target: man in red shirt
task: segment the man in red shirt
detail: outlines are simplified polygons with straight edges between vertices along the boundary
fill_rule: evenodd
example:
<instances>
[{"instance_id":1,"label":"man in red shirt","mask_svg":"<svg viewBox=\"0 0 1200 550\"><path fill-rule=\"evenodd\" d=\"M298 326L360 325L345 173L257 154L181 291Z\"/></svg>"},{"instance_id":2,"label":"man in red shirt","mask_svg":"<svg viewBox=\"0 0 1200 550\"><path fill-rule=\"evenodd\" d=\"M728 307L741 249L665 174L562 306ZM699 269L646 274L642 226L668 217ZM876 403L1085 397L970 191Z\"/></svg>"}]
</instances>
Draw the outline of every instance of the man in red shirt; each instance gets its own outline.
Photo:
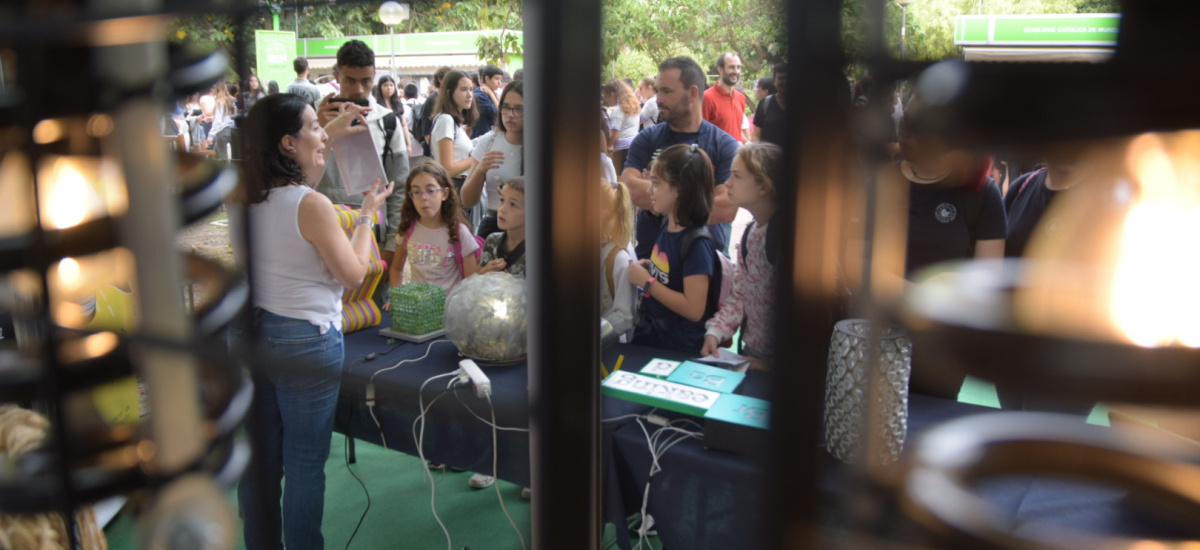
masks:
<instances>
[{"instance_id":1,"label":"man in red shirt","mask_svg":"<svg viewBox=\"0 0 1200 550\"><path fill-rule=\"evenodd\" d=\"M742 124L745 116L746 96L734 87L739 81L742 64L739 56L731 52L727 52L720 55L717 60L719 81L703 93L703 118L728 133L740 143L745 142L748 138L743 134Z\"/></svg>"}]
</instances>

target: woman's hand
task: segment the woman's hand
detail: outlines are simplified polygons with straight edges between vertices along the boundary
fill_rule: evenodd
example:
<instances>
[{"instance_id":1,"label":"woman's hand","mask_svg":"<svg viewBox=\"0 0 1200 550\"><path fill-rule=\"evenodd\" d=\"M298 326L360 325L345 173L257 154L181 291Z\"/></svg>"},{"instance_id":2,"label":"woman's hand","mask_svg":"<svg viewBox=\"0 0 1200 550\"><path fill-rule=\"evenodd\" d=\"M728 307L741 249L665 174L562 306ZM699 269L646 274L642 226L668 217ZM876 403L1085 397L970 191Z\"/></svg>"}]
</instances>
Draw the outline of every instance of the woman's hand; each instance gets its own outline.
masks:
<instances>
[{"instance_id":1,"label":"woman's hand","mask_svg":"<svg viewBox=\"0 0 1200 550\"><path fill-rule=\"evenodd\" d=\"M504 160L504 153L501 151L490 151L485 153L482 159L479 163L479 168L486 172L493 169L498 169L502 164Z\"/></svg>"},{"instance_id":2,"label":"woman's hand","mask_svg":"<svg viewBox=\"0 0 1200 550\"><path fill-rule=\"evenodd\" d=\"M488 262L479 269L478 274L503 271L507 265L503 258L498 258Z\"/></svg>"},{"instance_id":3,"label":"woman's hand","mask_svg":"<svg viewBox=\"0 0 1200 550\"><path fill-rule=\"evenodd\" d=\"M644 264L639 263L644 262L648 265L648 260L641 260L638 262L630 261L627 273L628 281L632 284L639 287L647 281L650 277L650 273Z\"/></svg>"},{"instance_id":4,"label":"woman's hand","mask_svg":"<svg viewBox=\"0 0 1200 550\"><path fill-rule=\"evenodd\" d=\"M716 336L710 334L706 334L704 342L700 354L703 357L708 356L717 357L719 354L719 343L717 340Z\"/></svg>"},{"instance_id":5,"label":"woman's hand","mask_svg":"<svg viewBox=\"0 0 1200 550\"><path fill-rule=\"evenodd\" d=\"M346 135L368 131L365 119L365 113L369 112L369 108L359 106L350 102L336 103L339 114L323 127L331 139ZM327 110L328 106L322 108ZM358 124L353 123L357 120Z\"/></svg>"},{"instance_id":6,"label":"woman's hand","mask_svg":"<svg viewBox=\"0 0 1200 550\"><path fill-rule=\"evenodd\" d=\"M387 198L391 195L394 190L394 182L390 182L381 188L382 181L377 178L372 184L371 189L364 193L364 198L359 212L364 215L369 215L379 211L383 206Z\"/></svg>"}]
</instances>

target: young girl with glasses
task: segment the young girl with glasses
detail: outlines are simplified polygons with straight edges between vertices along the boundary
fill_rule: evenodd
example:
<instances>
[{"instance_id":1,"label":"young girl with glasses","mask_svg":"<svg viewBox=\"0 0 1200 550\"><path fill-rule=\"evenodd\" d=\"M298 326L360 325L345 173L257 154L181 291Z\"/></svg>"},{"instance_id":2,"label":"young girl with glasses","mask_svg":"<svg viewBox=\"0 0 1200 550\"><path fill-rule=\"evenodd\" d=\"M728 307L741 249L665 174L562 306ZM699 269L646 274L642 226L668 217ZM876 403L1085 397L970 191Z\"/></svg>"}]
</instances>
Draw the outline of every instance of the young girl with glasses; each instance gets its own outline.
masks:
<instances>
[{"instance_id":1,"label":"young girl with glasses","mask_svg":"<svg viewBox=\"0 0 1200 550\"><path fill-rule=\"evenodd\" d=\"M449 291L464 278L464 273L474 274L479 268L475 253L479 247L462 215L458 194L445 170L436 162L422 162L412 168L406 182L407 194L402 206L400 227L403 232L396 235L397 257L389 268L389 283L393 288L407 282L425 282L439 285ZM407 277L404 270L406 263L410 267Z\"/></svg>"},{"instance_id":2,"label":"young girl with glasses","mask_svg":"<svg viewBox=\"0 0 1200 550\"><path fill-rule=\"evenodd\" d=\"M523 120L524 106L522 82L515 82L505 87L500 99L500 115L494 129L478 138L471 154L472 164L470 174L462 188L462 199L465 207L472 208L485 196L488 210L477 227L477 235L484 238L499 230L497 223L497 213L500 203L499 184L524 175L523 139Z\"/></svg>"}]
</instances>

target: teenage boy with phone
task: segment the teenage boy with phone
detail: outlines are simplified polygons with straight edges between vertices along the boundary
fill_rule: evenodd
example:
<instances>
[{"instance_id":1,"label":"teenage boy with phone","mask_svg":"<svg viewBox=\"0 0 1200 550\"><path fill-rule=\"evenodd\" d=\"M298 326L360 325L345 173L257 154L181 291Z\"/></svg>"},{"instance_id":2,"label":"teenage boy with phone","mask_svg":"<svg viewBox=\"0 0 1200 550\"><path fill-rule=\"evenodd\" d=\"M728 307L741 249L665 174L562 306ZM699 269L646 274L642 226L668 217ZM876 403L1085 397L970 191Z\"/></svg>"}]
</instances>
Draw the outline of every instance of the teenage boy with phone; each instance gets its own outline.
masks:
<instances>
[{"instance_id":1,"label":"teenage boy with phone","mask_svg":"<svg viewBox=\"0 0 1200 550\"><path fill-rule=\"evenodd\" d=\"M397 121L396 130L389 132L383 121L389 110L375 102L371 93L375 80L375 65L374 52L361 40L350 40L339 49L333 73L341 89L337 94L329 94L318 103L317 113L319 123L323 126L338 116L344 102L350 102L370 108L364 115L375 147L375 154L383 155L384 151L407 151L406 132L398 130L403 121ZM407 155L394 155L401 160L384 166L389 180L398 186L386 202L386 212L381 229L378 233L381 259L390 264L395 248L395 236L400 220L400 211L405 194L403 187L409 171ZM334 155L327 158L325 174L316 189L330 198L333 203L361 206L363 196L347 194L341 180Z\"/></svg>"}]
</instances>

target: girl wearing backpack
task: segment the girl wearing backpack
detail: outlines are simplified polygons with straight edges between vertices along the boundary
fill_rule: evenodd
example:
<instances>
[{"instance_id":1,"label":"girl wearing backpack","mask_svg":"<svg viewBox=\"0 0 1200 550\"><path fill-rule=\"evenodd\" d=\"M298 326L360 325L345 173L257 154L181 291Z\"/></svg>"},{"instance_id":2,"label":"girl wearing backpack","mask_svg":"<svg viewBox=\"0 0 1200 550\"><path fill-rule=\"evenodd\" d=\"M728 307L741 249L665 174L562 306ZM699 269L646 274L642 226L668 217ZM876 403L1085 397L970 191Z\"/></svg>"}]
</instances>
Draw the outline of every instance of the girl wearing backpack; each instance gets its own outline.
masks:
<instances>
[{"instance_id":1,"label":"girl wearing backpack","mask_svg":"<svg viewBox=\"0 0 1200 550\"><path fill-rule=\"evenodd\" d=\"M744 346L739 352L750 360L752 368L766 369L773 352L773 306L774 282L773 253L768 252L768 225L776 209L774 176L778 173L782 159L782 148L768 142L754 142L742 146L732 162L730 176L726 185L731 203L749 211L754 217L753 223L746 228L740 249L740 261L734 274L730 297L721 303L718 312L705 325L707 330L701 356L717 356L719 344L731 338L739 328L743 326L740 343Z\"/></svg>"},{"instance_id":2,"label":"girl wearing backpack","mask_svg":"<svg viewBox=\"0 0 1200 550\"><path fill-rule=\"evenodd\" d=\"M637 298L636 287L630 283L628 274L629 264L636 258L632 242L634 222L632 205L628 189L623 183L612 181L601 181L602 247L600 253L603 271L603 285L601 289L601 317L609 322L622 343L627 342L631 335Z\"/></svg>"},{"instance_id":3,"label":"girl wearing backpack","mask_svg":"<svg viewBox=\"0 0 1200 550\"><path fill-rule=\"evenodd\" d=\"M407 282L426 282L439 285L449 292L464 278L464 273L474 274L479 268L476 252L480 247L462 216L458 195L444 169L435 162L422 162L412 168L406 183L407 193L401 211L401 226L403 233L396 234L397 256L389 268L389 283L393 288ZM402 280L406 262L410 264L410 280Z\"/></svg>"},{"instance_id":4,"label":"girl wearing backpack","mask_svg":"<svg viewBox=\"0 0 1200 550\"><path fill-rule=\"evenodd\" d=\"M628 264L628 282L641 286L643 299L640 308L641 316L632 343L692 354L703 346L705 330L703 323L712 313L708 299L710 279L715 273L716 253L711 238L695 238L695 232L704 230L714 202L714 174L711 161L705 151L694 145L677 144L663 150L651 167L651 204L655 213L666 215L666 222L656 241L650 258Z\"/></svg>"}]
</instances>

